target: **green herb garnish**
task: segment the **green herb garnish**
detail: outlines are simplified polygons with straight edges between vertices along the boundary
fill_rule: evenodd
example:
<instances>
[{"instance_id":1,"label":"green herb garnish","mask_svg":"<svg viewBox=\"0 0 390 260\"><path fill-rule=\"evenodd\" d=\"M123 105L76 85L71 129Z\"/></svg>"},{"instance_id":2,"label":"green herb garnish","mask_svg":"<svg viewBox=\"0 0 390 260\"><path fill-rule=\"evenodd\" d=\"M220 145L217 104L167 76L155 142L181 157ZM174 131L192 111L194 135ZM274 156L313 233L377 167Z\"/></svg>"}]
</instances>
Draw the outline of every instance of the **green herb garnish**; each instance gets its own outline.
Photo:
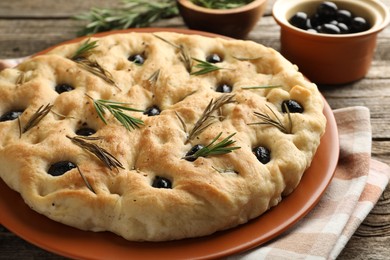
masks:
<instances>
[{"instance_id":1,"label":"green herb garnish","mask_svg":"<svg viewBox=\"0 0 390 260\"><path fill-rule=\"evenodd\" d=\"M189 73L196 76L205 74L222 69L227 69L225 68L219 67L209 62L197 59L195 58L191 58L194 60L198 62L194 67L199 69L200 70L196 71Z\"/></svg>"},{"instance_id":2,"label":"green herb garnish","mask_svg":"<svg viewBox=\"0 0 390 260\"><path fill-rule=\"evenodd\" d=\"M20 129L20 133L24 133L35 126L50 112L53 105L48 104L44 107L43 105L39 107L37 111L33 114L32 115L26 124L23 128L23 130ZM19 125L20 127L20 124Z\"/></svg>"},{"instance_id":3,"label":"green herb garnish","mask_svg":"<svg viewBox=\"0 0 390 260\"><path fill-rule=\"evenodd\" d=\"M209 126L213 124L213 120L217 117L213 115L214 112L219 110L223 105L234 102L233 100L234 96L234 95L225 94L216 99L215 102L212 98L208 105L203 112L202 115L195 124L193 128L189 134L188 135L187 141L191 140L202 132Z\"/></svg>"},{"instance_id":4,"label":"green herb garnish","mask_svg":"<svg viewBox=\"0 0 390 260\"><path fill-rule=\"evenodd\" d=\"M230 153L234 150L239 149L242 147L235 147L229 146L235 143L236 141L229 139L232 137L237 133L234 133L230 135L221 141L215 144L214 143L219 139L222 134L222 132L221 132L206 146L202 148L196 152L192 155L189 155L182 158L183 159L187 159L194 160L199 157L205 157L213 155L220 155Z\"/></svg>"},{"instance_id":5,"label":"green herb garnish","mask_svg":"<svg viewBox=\"0 0 390 260\"><path fill-rule=\"evenodd\" d=\"M254 0L190 0L196 5L208 8L215 9L228 9L237 8L245 5L253 1Z\"/></svg>"},{"instance_id":6,"label":"green herb garnish","mask_svg":"<svg viewBox=\"0 0 390 260\"><path fill-rule=\"evenodd\" d=\"M91 43L89 38L88 40L81 44L74 54L70 59L77 63L81 68L87 71L100 78L119 89L119 88L113 79L112 74L107 70L102 67L98 62L89 60L88 58L91 54L93 49L94 49L98 46L97 41L92 41Z\"/></svg>"},{"instance_id":7,"label":"green herb garnish","mask_svg":"<svg viewBox=\"0 0 390 260\"><path fill-rule=\"evenodd\" d=\"M94 99L88 95L87 96L94 101L93 102L95 108L101 120L106 124L108 124L104 116L107 110L128 130L134 129L139 127L145 123L140 119L130 116L123 112L124 111L144 112L144 110L135 109L127 106L131 104L126 103L107 100L98 99Z\"/></svg>"},{"instance_id":8,"label":"green herb garnish","mask_svg":"<svg viewBox=\"0 0 390 260\"><path fill-rule=\"evenodd\" d=\"M184 64L186 69L189 73L191 73L192 67L192 60L189 54L187 49L182 45L177 45L167 40L156 34L153 34L155 37L161 40L179 50L180 54L180 58Z\"/></svg>"},{"instance_id":9,"label":"green herb garnish","mask_svg":"<svg viewBox=\"0 0 390 260\"><path fill-rule=\"evenodd\" d=\"M104 31L130 28L131 27L147 27L152 23L161 19L171 17L177 16L179 13L175 0L156 0L152 1L148 0L122 0L122 5L116 8L93 8L88 12L78 15L73 18L88 21L88 24L79 33L79 35L86 35Z\"/></svg>"},{"instance_id":10,"label":"green herb garnish","mask_svg":"<svg viewBox=\"0 0 390 260\"><path fill-rule=\"evenodd\" d=\"M16 86L19 86L25 83L26 79L25 74L25 72L21 71L18 77L18 79L17 77L15 84L16 82Z\"/></svg>"},{"instance_id":11,"label":"green herb garnish","mask_svg":"<svg viewBox=\"0 0 390 260\"><path fill-rule=\"evenodd\" d=\"M89 38L84 42L82 43L71 58L72 60L76 61L76 60L81 58L85 58L91 54L91 51L97 47L98 47L97 41L94 41L90 42L90 38Z\"/></svg>"},{"instance_id":12,"label":"green herb garnish","mask_svg":"<svg viewBox=\"0 0 390 260\"><path fill-rule=\"evenodd\" d=\"M285 107L288 115L289 123L289 128L285 127L279 118L273 110L267 105L266 105L273 115L275 119L271 118L270 114L264 113L254 112L255 116L256 116L263 120L262 122L258 122L249 124L247 125L268 125L273 126L277 128L284 133L289 134L291 134L292 128L292 122L290 113L288 108L286 104Z\"/></svg>"},{"instance_id":13,"label":"green herb garnish","mask_svg":"<svg viewBox=\"0 0 390 260\"><path fill-rule=\"evenodd\" d=\"M79 167L76 164L76 167L80 175L88 189L92 192L96 194L96 193L92 186L89 182L87 178L85 176L81 171Z\"/></svg>"},{"instance_id":14,"label":"green herb garnish","mask_svg":"<svg viewBox=\"0 0 390 260\"><path fill-rule=\"evenodd\" d=\"M280 85L263 85L259 86L250 86L240 87L243 89L266 89L279 88L283 87Z\"/></svg>"},{"instance_id":15,"label":"green herb garnish","mask_svg":"<svg viewBox=\"0 0 390 260\"><path fill-rule=\"evenodd\" d=\"M152 85L153 85L157 82L160 75L160 73L161 69L156 70L148 79L148 82Z\"/></svg>"},{"instance_id":16,"label":"green herb garnish","mask_svg":"<svg viewBox=\"0 0 390 260\"><path fill-rule=\"evenodd\" d=\"M256 57L251 58L241 57L232 56L233 58L238 60L241 61L250 61L257 60L262 58L262 56Z\"/></svg>"},{"instance_id":17,"label":"green herb garnish","mask_svg":"<svg viewBox=\"0 0 390 260\"><path fill-rule=\"evenodd\" d=\"M94 143L92 142L95 141L102 139L98 137L94 137L76 136L75 137L65 136L68 138L75 144L80 147L88 151L93 154L100 160L104 163L103 164L111 170L114 168L116 169L119 168L124 169L124 168L120 161L117 159L111 154L108 151Z\"/></svg>"}]
</instances>

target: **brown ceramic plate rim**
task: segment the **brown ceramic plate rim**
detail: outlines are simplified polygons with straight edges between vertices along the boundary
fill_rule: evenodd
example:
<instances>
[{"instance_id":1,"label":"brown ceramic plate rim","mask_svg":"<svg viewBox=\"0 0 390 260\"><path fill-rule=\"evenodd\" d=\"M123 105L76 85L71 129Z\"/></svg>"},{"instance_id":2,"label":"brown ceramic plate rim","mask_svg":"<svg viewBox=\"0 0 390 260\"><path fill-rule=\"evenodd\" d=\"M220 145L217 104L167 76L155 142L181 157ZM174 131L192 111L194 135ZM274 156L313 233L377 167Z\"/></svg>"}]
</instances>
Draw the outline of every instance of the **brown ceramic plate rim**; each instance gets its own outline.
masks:
<instances>
[{"instance_id":1,"label":"brown ceramic plate rim","mask_svg":"<svg viewBox=\"0 0 390 260\"><path fill-rule=\"evenodd\" d=\"M44 216L37 213L29 208L18 193L12 190L0 179L0 200L1 224L14 233L25 240L48 251L71 258L94 259L126 259L130 258L141 259L151 259L157 257L161 259L202 259L219 258L248 250L271 240L290 228L307 214L318 202L332 179L339 158L339 145L337 125L332 111L325 99L324 114L327 119L326 130L311 165L304 175L300 183L293 193L283 199L281 203L261 216L243 225L226 231L222 231L205 237L165 242L130 242L110 232L93 232L79 230L51 220ZM124 33L132 31L139 32L149 32L166 31L202 35L210 37L218 37L219 35L184 29L150 28L144 28L98 34L97 36L102 36L114 33ZM86 37L82 37L67 42L76 42Z\"/></svg>"}]
</instances>

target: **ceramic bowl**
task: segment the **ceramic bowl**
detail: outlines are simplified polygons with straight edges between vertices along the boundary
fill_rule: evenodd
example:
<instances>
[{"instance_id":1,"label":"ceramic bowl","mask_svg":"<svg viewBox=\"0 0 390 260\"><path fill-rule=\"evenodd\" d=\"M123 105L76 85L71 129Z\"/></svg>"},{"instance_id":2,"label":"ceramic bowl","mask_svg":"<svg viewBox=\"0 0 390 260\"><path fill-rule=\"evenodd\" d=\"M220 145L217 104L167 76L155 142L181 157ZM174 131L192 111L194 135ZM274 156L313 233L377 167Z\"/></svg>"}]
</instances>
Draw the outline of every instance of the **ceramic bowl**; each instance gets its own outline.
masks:
<instances>
[{"instance_id":1,"label":"ceramic bowl","mask_svg":"<svg viewBox=\"0 0 390 260\"><path fill-rule=\"evenodd\" d=\"M389 24L390 16L388 8L378 0L336 0L332 1L341 9L346 9L352 12L356 16L364 17L371 24L371 28L366 31L358 33L342 34L333 34L311 33L291 25L288 21L296 12L301 11L305 12L309 15L314 14L317 7L323 0L277 0L273 7L273 14L274 18L281 28L281 33L280 37L281 45L281 53L293 63L297 65L302 73L312 81L318 84L342 84L352 82L363 78L369 70L376 46L377 34L381 31Z\"/></svg>"},{"instance_id":2,"label":"ceramic bowl","mask_svg":"<svg viewBox=\"0 0 390 260\"><path fill-rule=\"evenodd\" d=\"M216 33L235 38L245 38L254 27L262 16L267 6L267 0L255 0L246 5L237 8L229 9L212 9L203 7L196 5L190 0L177 0L178 7L181 15L184 21L189 28L192 29Z\"/></svg>"}]
</instances>

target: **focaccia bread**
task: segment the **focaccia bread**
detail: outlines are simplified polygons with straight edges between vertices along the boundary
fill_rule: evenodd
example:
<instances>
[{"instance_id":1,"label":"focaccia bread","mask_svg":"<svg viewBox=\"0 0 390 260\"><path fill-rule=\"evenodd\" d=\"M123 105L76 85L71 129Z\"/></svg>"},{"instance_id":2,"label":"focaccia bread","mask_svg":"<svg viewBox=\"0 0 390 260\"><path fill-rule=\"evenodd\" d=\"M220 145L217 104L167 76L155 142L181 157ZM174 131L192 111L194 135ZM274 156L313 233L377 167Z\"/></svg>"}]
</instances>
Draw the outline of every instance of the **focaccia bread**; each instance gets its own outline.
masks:
<instances>
[{"instance_id":1,"label":"focaccia bread","mask_svg":"<svg viewBox=\"0 0 390 260\"><path fill-rule=\"evenodd\" d=\"M0 177L13 189L20 193L25 202L34 210L56 221L84 230L113 232L131 241L164 241L209 235L217 231L232 228L258 216L277 204L297 187L305 171L310 165L325 129L326 120L323 114L323 100L315 84L308 82L297 68L272 49L250 41L232 40L165 32L151 34L133 32L88 39L57 47L45 54L36 56L11 69L0 72Z\"/></svg>"}]
</instances>

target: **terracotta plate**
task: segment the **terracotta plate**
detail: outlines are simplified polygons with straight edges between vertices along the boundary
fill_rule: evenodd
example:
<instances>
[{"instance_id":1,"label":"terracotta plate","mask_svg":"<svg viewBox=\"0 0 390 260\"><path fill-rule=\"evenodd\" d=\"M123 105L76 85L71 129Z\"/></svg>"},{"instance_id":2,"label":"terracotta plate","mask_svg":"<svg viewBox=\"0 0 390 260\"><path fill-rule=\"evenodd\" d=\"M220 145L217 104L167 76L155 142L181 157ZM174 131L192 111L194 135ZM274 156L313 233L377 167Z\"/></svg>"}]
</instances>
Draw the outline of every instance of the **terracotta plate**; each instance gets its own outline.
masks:
<instances>
[{"instance_id":1,"label":"terracotta plate","mask_svg":"<svg viewBox=\"0 0 390 260\"><path fill-rule=\"evenodd\" d=\"M299 185L293 193L283 199L281 203L261 216L245 224L233 229L216 233L206 237L167 242L130 242L112 233L104 232L97 233L79 230L53 221L31 210L24 202L18 193L9 189L4 182L0 179L0 218L1 224L25 240L46 250L71 258L94 259L151 259L156 257L160 259L207 258L218 258L244 251L262 244L274 238L291 227L311 210L318 202L332 178L338 161L339 149L337 126L331 109L325 100L324 113L328 121L326 130L311 166L305 173ZM155 32L160 31L172 31L190 34L198 34L213 37L217 35L196 31L172 29L149 29L134 29L129 31ZM107 33L97 35L99 36L108 34ZM79 41L79 38L71 41Z\"/></svg>"}]
</instances>

